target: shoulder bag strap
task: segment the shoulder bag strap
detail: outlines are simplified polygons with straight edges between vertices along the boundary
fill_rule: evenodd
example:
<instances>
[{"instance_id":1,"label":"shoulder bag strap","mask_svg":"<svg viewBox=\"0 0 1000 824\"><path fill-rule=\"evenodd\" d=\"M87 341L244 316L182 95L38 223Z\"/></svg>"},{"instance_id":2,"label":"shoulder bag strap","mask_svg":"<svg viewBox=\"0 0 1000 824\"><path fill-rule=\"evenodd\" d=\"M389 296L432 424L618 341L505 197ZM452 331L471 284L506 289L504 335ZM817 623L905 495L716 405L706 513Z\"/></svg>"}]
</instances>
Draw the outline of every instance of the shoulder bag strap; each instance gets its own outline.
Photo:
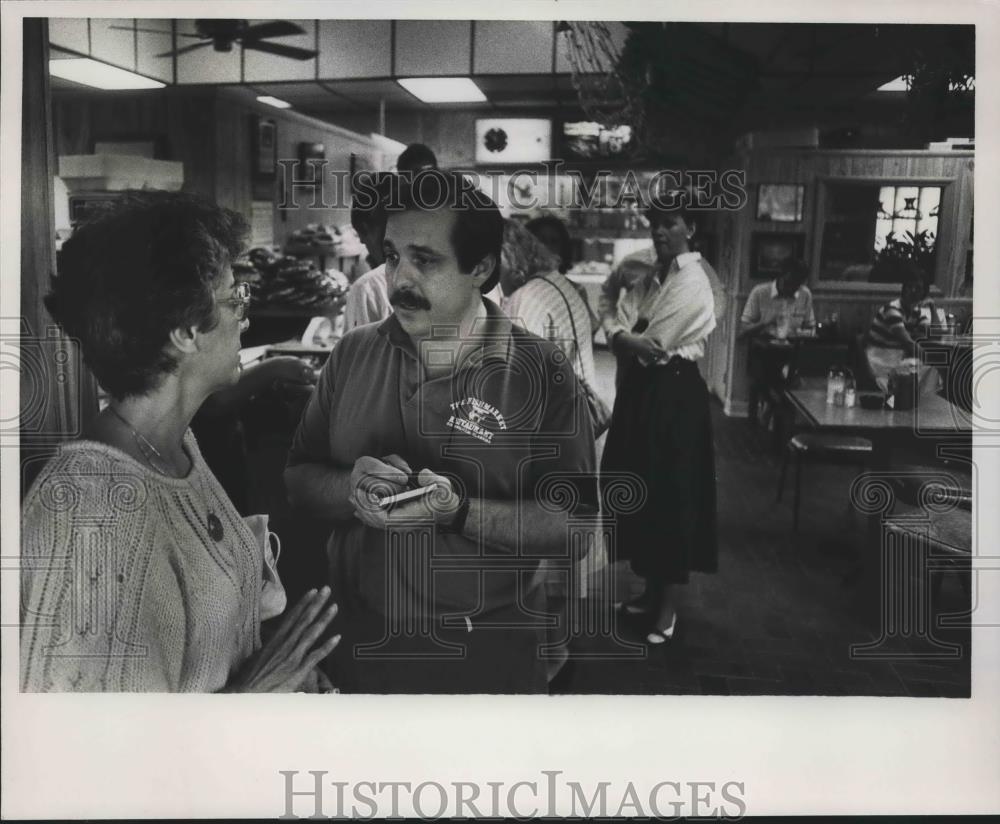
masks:
<instances>
[{"instance_id":1,"label":"shoulder bag strap","mask_svg":"<svg viewBox=\"0 0 1000 824\"><path fill-rule=\"evenodd\" d=\"M544 276L539 279L545 282L557 291L565 303L570 320L573 337L573 342L576 358L579 361L580 375L584 375L584 367L581 352L571 305L560 287Z\"/></svg>"}]
</instances>

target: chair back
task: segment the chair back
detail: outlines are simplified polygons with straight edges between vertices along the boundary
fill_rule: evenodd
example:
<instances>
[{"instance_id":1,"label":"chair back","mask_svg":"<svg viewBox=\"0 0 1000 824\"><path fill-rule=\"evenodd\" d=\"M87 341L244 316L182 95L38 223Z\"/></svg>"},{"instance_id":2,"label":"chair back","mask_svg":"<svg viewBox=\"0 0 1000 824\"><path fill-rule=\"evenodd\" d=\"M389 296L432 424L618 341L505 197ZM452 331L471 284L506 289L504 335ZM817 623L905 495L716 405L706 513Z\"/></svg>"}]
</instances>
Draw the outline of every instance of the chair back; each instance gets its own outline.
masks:
<instances>
[{"instance_id":1,"label":"chair back","mask_svg":"<svg viewBox=\"0 0 1000 824\"><path fill-rule=\"evenodd\" d=\"M879 386L870 367L865 350L866 346L867 332L862 332L857 334L853 340L851 360L852 368L855 378L858 391L879 391Z\"/></svg>"}]
</instances>

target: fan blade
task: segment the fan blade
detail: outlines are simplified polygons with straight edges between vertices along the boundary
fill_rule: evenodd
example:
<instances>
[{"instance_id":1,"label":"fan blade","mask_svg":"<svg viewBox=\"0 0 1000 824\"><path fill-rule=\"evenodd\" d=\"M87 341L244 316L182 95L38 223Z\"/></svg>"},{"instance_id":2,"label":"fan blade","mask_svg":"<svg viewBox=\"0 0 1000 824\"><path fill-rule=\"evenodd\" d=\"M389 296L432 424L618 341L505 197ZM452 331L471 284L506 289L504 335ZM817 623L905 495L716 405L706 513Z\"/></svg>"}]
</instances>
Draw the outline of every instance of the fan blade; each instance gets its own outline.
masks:
<instances>
[{"instance_id":1,"label":"fan blade","mask_svg":"<svg viewBox=\"0 0 1000 824\"><path fill-rule=\"evenodd\" d=\"M169 31L156 30L144 28L136 28L125 26L109 26L108 29L134 32L156 34L166 36L171 36L173 32ZM184 33L179 32L176 36L190 38L201 39L200 35Z\"/></svg>"},{"instance_id":2,"label":"fan blade","mask_svg":"<svg viewBox=\"0 0 1000 824\"><path fill-rule=\"evenodd\" d=\"M249 27L241 34L244 39L248 38L256 40L267 38L300 34L304 34L304 29L297 25L288 21L273 21L265 23L256 24Z\"/></svg>"},{"instance_id":3,"label":"fan blade","mask_svg":"<svg viewBox=\"0 0 1000 824\"><path fill-rule=\"evenodd\" d=\"M245 49L256 50L294 59L301 60L306 60L314 58L317 54L317 51L303 49L295 47L272 43L265 41L248 40L244 39L242 42Z\"/></svg>"},{"instance_id":4,"label":"fan blade","mask_svg":"<svg viewBox=\"0 0 1000 824\"><path fill-rule=\"evenodd\" d=\"M155 57L160 58L168 57L183 54L201 48L212 45L212 41L203 42L187 46L176 50L165 52L161 54L155 55Z\"/></svg>"}]
</instances>

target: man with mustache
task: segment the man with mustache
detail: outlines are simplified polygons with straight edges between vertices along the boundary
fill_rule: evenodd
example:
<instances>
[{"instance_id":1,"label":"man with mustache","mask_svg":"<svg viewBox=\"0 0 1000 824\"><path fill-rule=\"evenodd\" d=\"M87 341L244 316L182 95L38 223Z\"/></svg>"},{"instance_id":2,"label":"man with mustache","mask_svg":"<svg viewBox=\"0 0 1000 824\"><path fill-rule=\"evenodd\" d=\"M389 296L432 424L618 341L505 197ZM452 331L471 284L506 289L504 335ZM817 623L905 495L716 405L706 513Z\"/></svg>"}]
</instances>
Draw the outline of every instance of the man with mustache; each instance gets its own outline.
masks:
<instances>
[{"instance_id":1,"label":"man with mustache","mask_svg":"<svg viewBox=\"0 0 1000 824\"><path fill-rule=\"evenodd\" d=\"M383 248L386 216L381 198L374 199L369 196L378 193L384 194L391 179L387 174L372 174L365 183L369 197L355 198L351 212L351 222L367 250L366 262L372 268L353 282L347 296L344 312L344 332L364 324L384 320L391 312L388 295ZM415 143L408 146L397 159L397 169L400 174L412 177L424 170L437 169L436 157L430 148L420 143Z\"/></svg>"},{"instance_id":2,"label":"man with mustache","mask_svg":"<svg viewBox=\"0 0 1000 824\"><path fill-rule=\"evenodd\" d=\"M431 171L405 182L388 198L384 251L392 315L383 322L358 328L347 334L332 353L294 439L285 476L291 501L334 522L328 550L344 650L331 666L343 691L373 692L520 693L546 690L544 594L535 575L540 557L567 557L567 511L593 513L596 509L593 439L584 394L578 391L570 364L554 345L513 326L496 305L482 297L496 285L503 225L498 207L459 174ZM432 488L432 494L382 507L379 502L410 487ZM565 478L563 497L552 491L553 478Z\"/></svg>"}]
</instances>

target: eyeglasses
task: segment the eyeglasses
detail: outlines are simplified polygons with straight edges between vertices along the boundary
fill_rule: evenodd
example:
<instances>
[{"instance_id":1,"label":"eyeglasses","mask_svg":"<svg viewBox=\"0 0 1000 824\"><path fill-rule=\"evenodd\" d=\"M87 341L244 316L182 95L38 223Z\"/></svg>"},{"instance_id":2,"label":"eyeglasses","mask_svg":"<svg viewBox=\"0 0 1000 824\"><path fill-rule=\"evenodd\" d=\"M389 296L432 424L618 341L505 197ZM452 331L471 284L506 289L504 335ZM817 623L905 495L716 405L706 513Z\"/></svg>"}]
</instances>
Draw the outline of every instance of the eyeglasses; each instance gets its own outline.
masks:
<instances>
[{"instance_id":1,"label":"eyeglasses","mask_svg":"<svg viewBox=\"0 0 1000 824\"><path fill-rule=\"evenodd\" d=\"M247 282L243 281L236 284L233 298L219 300L218 304L232 306L237 319L242 320L246 315L251 299L251 285Z\"/></svg>"}]
</instances>

